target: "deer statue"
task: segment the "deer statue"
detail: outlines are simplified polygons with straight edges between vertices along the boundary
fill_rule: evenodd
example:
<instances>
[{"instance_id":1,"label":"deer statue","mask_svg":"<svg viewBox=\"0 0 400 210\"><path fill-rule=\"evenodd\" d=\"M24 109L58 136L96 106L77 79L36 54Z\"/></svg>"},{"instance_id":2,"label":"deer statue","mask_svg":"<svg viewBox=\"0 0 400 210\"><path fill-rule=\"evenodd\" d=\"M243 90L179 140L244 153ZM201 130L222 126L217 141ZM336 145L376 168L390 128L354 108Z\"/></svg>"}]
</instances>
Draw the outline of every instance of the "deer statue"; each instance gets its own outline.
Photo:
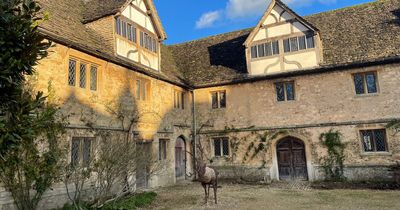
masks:
<instances>
[{"instance_id":1,"label":"deer statue","mask_svg":"<svg viewBox=\"0 0 400 210\"><path fill-rule=\"evenodd\" d=\"M213 187L214 193L215 204L217 204L217 200L218 176L218 172L215 170L209 167L207 167L205 163L201 160L197 160L196 168L197 176L198 174L198 179L203 187L205 192L205 203L207 204L209 193L210 187Z\"/></svg>"}]
</instances>

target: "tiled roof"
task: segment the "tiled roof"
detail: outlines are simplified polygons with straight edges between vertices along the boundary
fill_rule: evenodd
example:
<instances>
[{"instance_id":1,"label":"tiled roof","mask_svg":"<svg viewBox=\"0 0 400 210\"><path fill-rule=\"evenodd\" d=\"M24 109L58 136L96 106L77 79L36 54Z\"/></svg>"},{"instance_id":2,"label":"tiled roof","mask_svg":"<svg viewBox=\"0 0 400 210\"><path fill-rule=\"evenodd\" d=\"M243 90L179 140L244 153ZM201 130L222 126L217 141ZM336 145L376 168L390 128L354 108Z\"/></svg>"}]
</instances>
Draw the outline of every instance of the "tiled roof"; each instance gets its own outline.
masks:
<instances>
[{"instance_id":1,"label":"tiled roof","mask_svg":"<svg viewBox=\"0 0 400 210\"><path fill-rule=\"evenodd\" d=\"M337 10L326 12L304 17L304 19L319 29L323 45L323 54L324 60L320 67L328 67L353 63L359 63L400 56L400 0L378 0L378 1ZM247 79L251 76L246 75L246 64L244 47L242 46L252 28L209 37L185 43L169 46L170 50L172 51L178 66L189 83L198 86L210 84L225 83L229 81L236 81L242 79Z\"/></svg>"}]
</instances>

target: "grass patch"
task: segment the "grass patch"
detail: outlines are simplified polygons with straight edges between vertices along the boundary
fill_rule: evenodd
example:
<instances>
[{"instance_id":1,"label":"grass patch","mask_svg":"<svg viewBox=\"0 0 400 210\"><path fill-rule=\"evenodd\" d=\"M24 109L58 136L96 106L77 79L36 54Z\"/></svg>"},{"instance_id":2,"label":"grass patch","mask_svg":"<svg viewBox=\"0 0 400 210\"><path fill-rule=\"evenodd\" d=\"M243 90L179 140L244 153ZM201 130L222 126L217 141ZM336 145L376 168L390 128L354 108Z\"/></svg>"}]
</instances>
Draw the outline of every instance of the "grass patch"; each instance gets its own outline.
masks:
<instances>
[{"instance_id":1,"label":"grass patch","mask_svg":"<svg viewBox=\"0 0 400 210\"><path fill-rule=\"evenodd\" d=\"M139 207L143 207L147 206L153 202L157 195L155 192L147 192L143 193L137 194L133 196L128 196L119 200L118 201L107 204L100 209L103 210L116 210L114 209L123 210L128 210L135 209Z\"/></svg>"},{"instance_id":2,"label":"grass patch","mask_svg":"<svg viewBox=\"0 0 400 210\"><path fill-rule=\"evenodd\" d=\"M111 202L103 206L100 210L130 210L142 207L145 207L149 205L153 202L157 195L155 192L145 192L143 193L126 196L114 202ZM74 210L76 209L74 205L70 204L67 204L62 208L59 210ZM93 208L91 208L87 205L85 204L81 204L80 206L81 210L93 210Z\"/></svg>"}]
</instances>

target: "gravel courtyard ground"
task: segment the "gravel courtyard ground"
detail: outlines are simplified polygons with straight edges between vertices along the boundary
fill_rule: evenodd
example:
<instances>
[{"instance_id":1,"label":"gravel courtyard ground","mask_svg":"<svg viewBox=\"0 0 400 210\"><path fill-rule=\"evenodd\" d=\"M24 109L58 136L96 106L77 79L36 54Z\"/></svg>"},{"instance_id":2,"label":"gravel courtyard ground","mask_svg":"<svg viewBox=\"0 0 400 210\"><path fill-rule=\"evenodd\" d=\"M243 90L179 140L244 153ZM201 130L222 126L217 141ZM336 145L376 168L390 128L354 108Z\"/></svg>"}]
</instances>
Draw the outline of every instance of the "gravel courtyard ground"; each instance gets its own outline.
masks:
<instances>
[{"instance_id":1,"label":"gravel courtyard ground","mask_svg":"<svg viewBox=\"0 0 400 210\"><path fill-rule=\"evenodd\" d=\"M199 183L191 183L178 185L173 187L163 188L157 190L158 196L152 205L146 209L238 209L252 209L256 210L260 209L283 210L295 210L299 209L316 210L326 209L331 210L352 209L369 210L376 209L383 210L387 209L400 210L400 191L350 190L317 190L306 187L291 186L287 188L262 186L223 184L218 193L219 204L215 205L211 195L208 204L204 204L204 193L203 189ZM210 194L212 193L210 188Z\"/></svg>"}]
</instances>

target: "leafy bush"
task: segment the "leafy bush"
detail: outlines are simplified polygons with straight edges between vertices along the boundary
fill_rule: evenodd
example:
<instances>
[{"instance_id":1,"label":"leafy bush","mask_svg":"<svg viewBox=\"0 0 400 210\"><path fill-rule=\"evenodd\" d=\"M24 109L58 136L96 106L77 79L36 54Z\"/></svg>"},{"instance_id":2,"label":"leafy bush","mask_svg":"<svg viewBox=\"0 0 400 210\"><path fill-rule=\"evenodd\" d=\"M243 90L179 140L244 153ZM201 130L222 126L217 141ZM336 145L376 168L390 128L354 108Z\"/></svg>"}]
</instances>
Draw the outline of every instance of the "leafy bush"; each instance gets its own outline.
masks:
<instances>
[{"instance_id":1,"label":"leafy bush","mask_svg":"<svg viewBox=\"0 0 400 210\"><path fill-rule=\"evenodd\" d=\"M342 143L342 134L338 131L329 130L331 131L324 133L320 134L320 139L323 145L327 148L328 152L327 156L321 159L321 163L325 173L326 179L330 181L341 181L345 179L344 174L344 164L343 164L345 157L344 152L345 144Z\"/></svg>"},{"instance_id":2,"label":"leafy bush","mask_svg":"<svg viewBox=\"0 0 400 210\"><path fill-rule=\"evenodd\" d=\"M142 193L131 196L128 196L114 202L109 203L101 208L103 210L116 210L114 209L123 210L128 210L135 209L139 207L144 207L152 203L155 198L156 198L157 194L154 192L144 192L146 193Z\"/></svg>"}]
</instances>

